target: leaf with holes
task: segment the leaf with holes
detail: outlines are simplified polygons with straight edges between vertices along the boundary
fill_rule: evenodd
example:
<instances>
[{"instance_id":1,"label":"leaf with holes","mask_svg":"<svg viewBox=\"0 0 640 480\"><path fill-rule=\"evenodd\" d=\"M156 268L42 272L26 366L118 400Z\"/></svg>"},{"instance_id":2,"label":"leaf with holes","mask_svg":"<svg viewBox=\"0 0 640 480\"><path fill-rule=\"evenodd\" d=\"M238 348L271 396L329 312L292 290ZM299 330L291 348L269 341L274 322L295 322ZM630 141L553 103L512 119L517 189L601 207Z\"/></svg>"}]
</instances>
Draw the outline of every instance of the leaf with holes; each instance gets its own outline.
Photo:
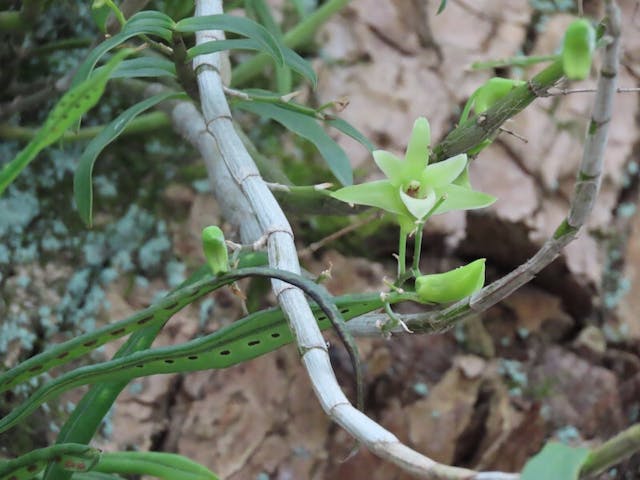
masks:
<instances>
[{"instance_id":1,"label":"leaf with holes","mask_svg":"<svg viewBox=\"0 0 640 480\"><path fill-rule=\"evenodd\" d=\"M103 94L111 73L123 59L132 53L132 49L126 49L119 52L109 60L102 70L68 91L58 102L48 116L43 125L30 143L10 162L0 171L0 195L6 188L37 155L43 149L60 139L67 129L79 121L83 114L95 106Z\"/></svg>"}]
</instances>

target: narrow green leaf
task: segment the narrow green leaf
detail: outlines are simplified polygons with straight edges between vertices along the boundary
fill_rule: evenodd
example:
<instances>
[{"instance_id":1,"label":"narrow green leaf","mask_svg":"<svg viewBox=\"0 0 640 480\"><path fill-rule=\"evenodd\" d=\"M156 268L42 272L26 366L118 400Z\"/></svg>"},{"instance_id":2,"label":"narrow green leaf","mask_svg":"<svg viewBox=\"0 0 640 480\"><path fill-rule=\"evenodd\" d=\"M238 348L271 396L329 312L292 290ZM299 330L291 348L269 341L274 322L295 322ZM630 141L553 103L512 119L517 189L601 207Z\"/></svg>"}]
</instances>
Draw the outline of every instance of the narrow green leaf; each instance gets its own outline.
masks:
<instances>
[{"instance_id":1,"label":"narrow green leaf","mask_svg":"<svg viewBox=\"0 0 640 480\"><path fill-rule=\"evenodd\" d=\"M254 39L247 38L245 39L239 39L221 40L206 42L195 46L187 50L187 60L190 60L199 55L214 53L222 51L235 49L238 50L261 50L262 48L260 42Z\"/></svg>"},{"instance_id":2,"label":"narrow green leaf","mask_svg":"<svg viewBox=\"0 0 640 480\"><path fill-rule=\"evenodd\" d=\"M218 480L218 477L205 467L181 455L161 452L152 452L133 451L129 452L120 452L104 453L94 470L98 472L111 473L152 475L164 480Z\"/></svg>"},{"instance_id":3,"label":"narrow green leaf","mask_svg":"<svg viewBox=\"0 0 640 480\"><path fill-rule=\"evenodd\" d=\"M322 128L315 119L303 114L272 104L253 102L238 102L235 106L276 121L295 133L311 141L318 149L332 172L342 185L351 185L353 181L353 174L349 160L344 151Z\"/></svg>"},{"instance_id":4,"label":"narrow green leaf","mask_svg":"<svg viewBox=\"0 0 640 480\"><path fill-rule=\"evenodd\" d=\"M158 57L141 57L139 58L124 60L113 72L109 78L132 78L176 76L176 72L174 63L166 59ZM95 70L99 71L100 69Z\"/></svg>"},{"instance_id":5,"label":"narrow green leaf","mask_svg":"<svg viewBox=\"0 0 640 480\"><path fill-rule=\"evenodd\" d=\"M71 480L123 480L123 477L103 473L95 472L84 472L80 473L74 472Z\"/></svg>"},{"instance_id":6,"label":"narrow green leaf","mask_svg":"<svg viewBox=\"0 0 640 480\"><path fill-rule=\"evenodd\" d=\"M437 11L437 15L443 12L446 7L447 1L448 0L441 0L441 2L439 6Z\"/></svg>"},{"instance_id":7,"label":"narrow green leaf","mask_svg":"<svg viewBox=\"0 0 640 480\"><path fill-rule=\"evenodd\" d=\"M119 45L131 38L141 34L154 35L158 36L168 41L171 39L174 22L171 18L157 11L142 11L132 16L119 33L101 43L93 49L85 60L80 66L77 71L72 82L72 86L77 85L88 78L99 60L106 52Z\"/></svg>"},{"instance_id":8,"label":"narrow green leaf","mask_svg":"<svg viewBox=\"0 0 640 480\"><path fill-rule=\"evenodd\" d=\"M360 132L354 127L346 121L340 118L336 118L325 122L330 126L335 128L354 139L363 145L368 151L372 152L375 150L375 146Z\"/></svg>"},{"instance_id":9,"label":"narrow green leaf","mask_svg":"<svg viewBox=\"0 0 640 480\"><path fill-rule=\"evenodd\" d=\"M49 114L43 125L31 142L10 162L0 171L0 196L6 188L37 155L43 149L60 139L67 129L78 121L82 115L92 108L102 96L111 73L125 57L131 54L133 50L125 49L113 56L100 72L95 74L89 79L72 88L64 94Z\"/></svg>"},{"instance_id":10,"label":"narrow green leaf","mask_svg":"<svg viewBox=\"0 0 640 480\"><path fill-rule=\"evenodd\" d=\"M556 442L548 442L541 451L527 462L521 474L520 479L525 480L555 479L562 480L577 480L582 466L585 462L589 455L589 449L585 448L575 448Z\"/></svg>"},{"instance_id":11,"label":"narrow green leaf","mask_svg":"<svg viewBox=\"0 0 640 480\"><path fill-rule=\"evenodd\" d=\"M317 89L317 76L310 63L293 50L287 47L283 46L282 49L285 64L289 66L294 71L298 73L311 82L313 89Z\"/></svg>"},{"instance_id":12,"label":"narrow green leaf","mask_svg":"<svg viewBox=\"0 0 640 480\"><path fill-rule=\"evenodd\" d=\"M92 172L97 157L107 145L117 138L131 121L139 114L165 100L183 95L173 92L165 92L149 98L127 109L103 129L100 134L93 138L84 151L74 175L74 196L80 217L89 228L92 224L92 206L93 202L92 189Z\"/></svg>"},{"instance_id":13,"label":"narrow green leaf","mask_svg":"<svg viewBox=\"0 0 640 480\"><path fill-rule=\"evenodd\" d=\"M283 36L282 31L272 14L271 9L265 0L245 0L245 9L276 38L281 42ZM282 94L292 91L292 74L289 65L282 66L276 65L275 70L276 90Z\"/></svg>"},{"instance_id":14,"label":"narrow green leaf","mask_svg":"<svg viewBox=\"0 0 640 480\"><path fill-rule=\"evenodd\" d=\"M263 27L257 23L249 19L225 14L207 16L193 17L181 20L175 26L175 30L181 32L194 32L202 30L224 30L251 38L261 43L264 47L265 51L271 55L279 65L284 65L284 59L281 47L276 38Z\"/></svg>"}]
</instances>

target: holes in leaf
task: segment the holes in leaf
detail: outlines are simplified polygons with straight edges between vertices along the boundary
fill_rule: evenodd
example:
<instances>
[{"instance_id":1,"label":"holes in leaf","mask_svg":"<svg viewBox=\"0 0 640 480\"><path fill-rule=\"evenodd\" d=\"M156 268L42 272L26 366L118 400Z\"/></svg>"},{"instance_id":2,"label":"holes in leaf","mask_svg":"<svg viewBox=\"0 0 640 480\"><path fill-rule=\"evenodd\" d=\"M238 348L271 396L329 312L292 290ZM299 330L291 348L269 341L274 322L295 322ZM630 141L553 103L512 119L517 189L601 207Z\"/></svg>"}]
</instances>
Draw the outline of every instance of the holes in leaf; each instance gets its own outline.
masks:
<instances>
[{"instance_id":1,"label":"holes in leaf","mask_svg":"<svg viewBox=\"0 0 640 480\"><path fill-rule=\"evenodd\" d=\"M164 363L169 364L173 364L174 362L174 360L170 359L166 359L165 358Z\"/></svg>"},{"instance_id":2,"label":"holes in leaf","mask_svg":"<svg viewBox=\"0 0 640 480\"><path fill-rule=\"evenodd\" d=\"M116 336L121 334L125 332L126 329L125 328L121 328L116 330L115 330L110 333L112 336Z\"/></svg>"},{"instance_id":3,"label":"holes in leaf","mask_svg":"<svg viewBox=\"0 0 640 480\"><path fill-rule=\"evenodd\" d=\"M137 364L136 367L139 368L143 368L144 366L144 364Z\"/></svg>"},{"instance_id":4,"label":"holes in leaf","mask_svg":"<svg viewBox=\"0 0 640 480\"><path fill-rule=\"evenodd\" d=\"M275 333L271 333L271 337L274 338L279 338L281 336L280 333L274 332Z\"/></svg>"},{"instance_id":5,"label":"holes in leaf","mask_svg":"<svg viewBox=\"0 0 640 480\"><path fill-rule=\"evenodd\" d=\"M228 350L224 350L220 352L220 355L225 356L229 355L232 353Z\"/></svg>"},{"instance_id":6,"label":"holes in leaf","mask_svg":"<svg viewBox=\"0 0 640 480\"><path fill-rule=\"evenodd\" d=\"M141 325L148 322L153 319L153 315L149 315L145 317L144 317L137 321L137 324Z\"/></svg>"},{"instance_id":7,"label":"holes in leaf","mask_svg":"<svg viewBox=\"0 0 640 480\"><path fill-rule=\"evenodd\" d=\"M193 355L186 357L190 360L197 360L198 358L198 356L196 355Z\"/></svg>"},{"instance_id":8,"label":"holes in leaf","mask_svg":"<svg viewBox=\"0 0 640 480\"><path fill-rule=\"evenodd\" d=\"M255 346L260 344L260 340L253 340L248 342L248 346Z\"/></svg>"},{"instance_id":9,"label":"holes in leaf","mask_svg":"<svg viewBox=\"0 0 640 480\"><path fill-rule=\"evenodd\" d=\"M168 311L172 310L178 306L178 302L177 301L163 307L163 309Z\"/></svg>"},{"instance_id":10,"label":"holes in leaf","mask_svg":"<svg viewBox=\"0 0 640 480\"><path fill-rule=\"evenodd\" d=\"M351 310L348 308L344 308L340 310L340 313L345 314L349 312Z\"/></svg>"},{"instance_id":11,"label":"holes in leaf","mask_svg":"<svg viewBox=\"0 0 640 480\"><path fill-rule=\"evenodd\" d=\"M96 345L99 342L96 340L90 340L92 341L88 341L84 343L83 342L83 346L87 347L91 347Z\"/></svg>"},{"instance_id":12,"label":"holes in leaf","mask_svg":"<svg viewBox=\"0 0 640 480\"><path fill-rule=\"evenodd\" d=\"M62 359L69 355L69 354L68 350L67 352L63 352L55 357L58 359Z\"/></svg>"},{"instance_id":13,"label":"holes in leaf","mask_svg":"<svg viewBox=\"0 0 640 480\"><path fill-rule=\"evenodd\" d=\"M35 372L40 370L44 367L41 365L37 365L35 366L30 368L29 371L30 372Z\"/></svg>"}]
</instances>

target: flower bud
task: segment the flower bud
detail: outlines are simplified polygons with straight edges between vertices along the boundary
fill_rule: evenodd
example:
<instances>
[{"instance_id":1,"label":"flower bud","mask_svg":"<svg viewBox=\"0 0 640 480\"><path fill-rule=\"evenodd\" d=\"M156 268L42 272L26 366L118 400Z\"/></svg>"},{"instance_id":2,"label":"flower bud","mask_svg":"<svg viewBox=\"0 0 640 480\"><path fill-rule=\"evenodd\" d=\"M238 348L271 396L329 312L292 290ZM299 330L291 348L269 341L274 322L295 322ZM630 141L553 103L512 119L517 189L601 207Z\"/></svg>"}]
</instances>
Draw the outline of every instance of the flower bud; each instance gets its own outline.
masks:
<instances>
[{"instance_id":1,"label":"flower bud","mask_svg":"<svg viewBox=\"0 0 640 480\"><path fill-rule=\"evenodd\" d=\"M444 273L436 274L424 275L417 278L415 284L416 292L420 300L424 302L445 303L457 301L470 295L480 289L484 285L485 277L485 259L479 259L475 261Z\"/></svg>"},{"instance_id":2,"label":"flower bud","mask_svg":"<svg viewBox=\"0 0 640 480\"><path fill-rule=\"evenodd\" d=\"M565 33L562 52L562 63L564 72L567 77L572 80L584 80L589 74L592 61L592 56L595 46L595 32L590 22L585 19L577 19L570 24Z\"/></svg>"},{"instance_id":3,"label":"flower bud","mask_svg":"<svg viewBox=\"0 0 640 480\"><path fill-rule=\"evenodd\" d=\"M203 250L208 264L213 274L223 273L228 271L228 253L223 232L218 226L209 226L202 230L202 238Z\"/></svg>"}]
</instances>

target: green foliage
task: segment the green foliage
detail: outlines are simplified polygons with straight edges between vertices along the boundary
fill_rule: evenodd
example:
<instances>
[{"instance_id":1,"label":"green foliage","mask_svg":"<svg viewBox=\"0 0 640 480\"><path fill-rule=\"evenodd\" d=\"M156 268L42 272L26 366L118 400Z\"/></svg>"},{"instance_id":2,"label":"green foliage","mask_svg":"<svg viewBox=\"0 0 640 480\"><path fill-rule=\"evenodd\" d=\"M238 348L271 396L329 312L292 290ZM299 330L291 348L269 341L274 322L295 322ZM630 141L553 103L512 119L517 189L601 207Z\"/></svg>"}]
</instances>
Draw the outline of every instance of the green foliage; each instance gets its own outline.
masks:
<instances>
[{"instance_id":1,"label":"green foliage","mask_svg":"<svg viewBox=\"0 0 640 480\"><path fill-rule=\"evenodd\" d=\"M350 185L353 181L353 175L349 160L344 151L324 130L315 119L311 118L307 115L294 111L279 105L254 102L237 102L237 107L276 121L297 134L313 143L327 163L331 171L341 184Z\"/></svg>"},{"instance_id":2,"label":"green foliage","mask_svg":"<svg viewBox=\"0 0 640 480\"><path fill-rule=\"evenodd\" d=\"M94 467L95 472L108 473L150 475L162 480L218 480L218 477L205 467L181 455L169 453L157 452L128 451L126 452L117 452L103 453L98 464Z\"/></svg>"},{"instance_id":3,"label":"green foliage","mask_svg":"<svg viewBox=\"0 0 640 480\"><path fill-rule=\"evenodd\" d=\"M528 461L521 474L521 480L536 480L545 479L568 480L578 480L581 468L589 456L589 449L585 448L576 448L565 445L561 443L549 442L544 447L539 453Z\"/></svg>"},{"instance_id":4,"label":"green foliage","mask_svg":"<svg viewBox=\"0 0 640 480\"><path fill-rule=\"evenodd\" d=\"M96 105L103 93L111 73L123 59L131 54L133 50L123 50L108 61L104 68L73 88L63 96L50 113L43 125L34 138L18 155L14 160L5 165L0 174L0 196L6 188L37 155L42 150L58 140L68 128L75 124L86 112Z\"/></svg>"},{"instance_id":5,"label":"green foliage","mask_svg":"<svg viewBox=\"0 0 640 480\"><path fill-rule=\"evenodd\" d=\"M138 115L161 102L181 95L174 92L166 92L151 97L129 108L106 126L88 145L81 157L74 178L74 195L79 215L87 226L92 227L93 188L92 177L93 168L98 155L105 147L119 136L130 122Z\"/></svg>"}]
</instances>

